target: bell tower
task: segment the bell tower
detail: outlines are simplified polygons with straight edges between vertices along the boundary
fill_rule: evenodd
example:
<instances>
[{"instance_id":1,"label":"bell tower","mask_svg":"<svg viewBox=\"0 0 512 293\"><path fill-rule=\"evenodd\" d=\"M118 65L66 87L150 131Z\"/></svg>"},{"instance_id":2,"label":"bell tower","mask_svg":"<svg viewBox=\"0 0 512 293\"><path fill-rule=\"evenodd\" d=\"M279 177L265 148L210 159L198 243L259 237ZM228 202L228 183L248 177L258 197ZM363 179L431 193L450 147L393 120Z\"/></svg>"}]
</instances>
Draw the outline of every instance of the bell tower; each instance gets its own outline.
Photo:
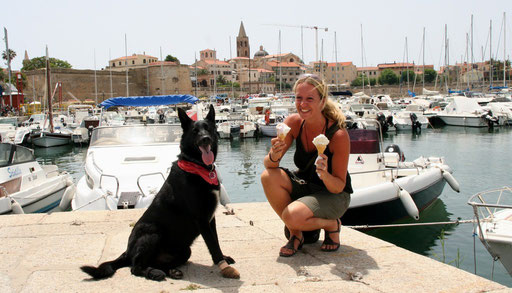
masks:
<instances>
[{"instance_id":1,"label":"bell tower","mask_svg":"<svg viewBox=\"0 0 512 293\"><path fill-rule=\"evenodd\" d=\"M243 23L242 21L240 27L239 31L239 35L237 37L237 57L245 57L250 58L250 49L248 36L246 34Z\"/></svg>"}]
</instances>

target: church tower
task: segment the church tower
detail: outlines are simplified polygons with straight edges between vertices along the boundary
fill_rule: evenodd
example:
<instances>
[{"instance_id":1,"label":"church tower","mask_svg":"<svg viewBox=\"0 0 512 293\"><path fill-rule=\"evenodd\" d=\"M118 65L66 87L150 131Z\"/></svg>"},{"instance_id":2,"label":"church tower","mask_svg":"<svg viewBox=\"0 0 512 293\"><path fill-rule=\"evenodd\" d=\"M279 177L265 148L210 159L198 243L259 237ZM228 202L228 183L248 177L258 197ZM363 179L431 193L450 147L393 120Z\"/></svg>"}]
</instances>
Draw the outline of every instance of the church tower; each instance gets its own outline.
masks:
<instances>
[{"instance_id":1,"label":"church tower","mask_svg":"<svg viewBox=\"0 0 512 293\"><path fill-rule=\"evenodd\" d=\"M239 31L239 35L237 37L237 57L245 57L250 58L250 53L249 40L246 34L243 23L242 21L240 27Z\"/></svg>"}]
</instances>

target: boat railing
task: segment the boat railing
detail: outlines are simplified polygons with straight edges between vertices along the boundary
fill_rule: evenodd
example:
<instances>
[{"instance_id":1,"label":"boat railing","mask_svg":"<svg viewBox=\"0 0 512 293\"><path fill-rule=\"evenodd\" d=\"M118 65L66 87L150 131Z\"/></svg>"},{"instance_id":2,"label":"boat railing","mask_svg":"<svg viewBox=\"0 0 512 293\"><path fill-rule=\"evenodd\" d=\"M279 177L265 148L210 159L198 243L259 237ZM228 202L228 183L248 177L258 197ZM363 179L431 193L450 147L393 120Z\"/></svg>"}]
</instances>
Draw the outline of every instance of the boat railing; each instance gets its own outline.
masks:
<instances>
[{"instance_id":1,"label":"boat railing","mask_svg":"<svg viewBox=\"0 0 512 293\"><path fill-rule=\"evenodd\" d=\"M484 191L476 194L470 197L467 203L473 207L474 215L476 219L478 230L478 235L481 242L491 254L495 260L499 257L490 246L484 236L484 232L482 228L482 222L492 222L495 218L495 213L499 210L508 209L512 209L512 205L503 203L503 201L507 201L508 204L512 198L512 188L505 186L505 187ZM486 198L488 202L491 199L497 203L490 203L486 202Z\"/></svg>"},{"instance_id":2,"label":"boat railing","mask_svg":"<svg viewBox=\"0 0 512 293\"><path fill-rule=\"evenodd\" d=\"M102 189L103 189L102 183L103 179L103 177L107 177L114 178L116 181L116 188L115 197L118 198L119 186L120 186L119 181L119 179L114 175L105 174L101 174L100 177L99 188Z\"/></svg>"},{"instance_id":3,"label":"boat railing","mask_svg":"<svg viewBox=\"0 0 512 293\"><path fill-rule=\"evenodd\" d=\"M478 220L479 216L483 218L488 218L493 219L497 209L512 209L512 205L503 203L504 200L511 200L512 196L512 188L506 186L504 187L481 192L474 195L468 200L468 204L472 206ZM485 201L490 198L496 199L496 203L489 203ZM509 194L510 197L506 198L505 195ZM484 213L485 210L488 213Z\"/></svg>"},{"instance_id":4,"label":"boat railing","mask_svg":"<svg viewBox=\"0 0 512 293\"><path fill-rule=\"evenodd\" d=\"M165 176L160 172L152 172L154 173L149 173L140 175L137 179L137 185L143 196L145 197L147 196L144 192L140 184L140 180L141 178L146 176L161 175L164 181L165 181Z\"/></svg>"},{"instance_id":5,"label":"boat railing","mask_svg":"<svg viewBox=\"0 0 512 293\"><path fill-rule=\"evenodd\" d=\"M391 175L391 178L395 179L398 178L398 174L400 170L415 170L419 176L420 172L420 167L418 166L411 167L413 166L410 167L403 167L389 168L389 167L381 169L369 170L362 171L356 172L350 172L350 175L359 175L363 174L381 172L385 172L390 171Z\"/></svg>"}]
</instances>

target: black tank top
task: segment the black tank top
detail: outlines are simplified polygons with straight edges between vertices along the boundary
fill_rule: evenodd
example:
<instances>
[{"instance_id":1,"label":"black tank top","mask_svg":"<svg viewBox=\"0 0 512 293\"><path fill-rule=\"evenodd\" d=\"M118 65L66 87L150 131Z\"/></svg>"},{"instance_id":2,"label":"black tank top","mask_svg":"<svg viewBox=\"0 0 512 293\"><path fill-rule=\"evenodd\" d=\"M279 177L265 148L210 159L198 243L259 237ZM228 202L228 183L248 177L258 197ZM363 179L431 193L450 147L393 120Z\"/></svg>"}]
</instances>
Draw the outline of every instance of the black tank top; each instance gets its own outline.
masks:
<instances>
[{"instance_id":1,"label":"black tank top","mask_svg":"<svg viewBox=\"0 0 512 293\"><path fill-rule=\"evenodd\" d=\"M298 177L307 181L326 188L323 182L316 173L316 167L314 163L318 155L316 149L308 153L302 143L301 136L303 127L305 121L302 121L298 136L296 139L296 150L294 156L294 162L298 169L296 173ZM326 129L324 134L330 141L336 131L340 129L336 122L327 129ZM344 191L351 194L353 191L351 184L351 178L347 169ZM328 172L332 173L332 159L333 155L328 146L324 152L328 159ZM328 120L326 117L326 125L328 125Z\"/></svg>"}]
</instances>

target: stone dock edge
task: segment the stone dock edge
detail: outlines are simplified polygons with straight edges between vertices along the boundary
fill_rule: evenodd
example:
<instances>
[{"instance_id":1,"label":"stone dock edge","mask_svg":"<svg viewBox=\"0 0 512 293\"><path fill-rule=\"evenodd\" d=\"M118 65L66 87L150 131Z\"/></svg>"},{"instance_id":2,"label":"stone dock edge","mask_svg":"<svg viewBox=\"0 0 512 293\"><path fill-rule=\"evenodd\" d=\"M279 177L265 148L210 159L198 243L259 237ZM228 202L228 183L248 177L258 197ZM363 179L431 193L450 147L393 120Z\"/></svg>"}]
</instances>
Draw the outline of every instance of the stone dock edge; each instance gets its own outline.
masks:
<instances>
[{"instance_id":1,"label":"stone dock edge","mask_svg":"<svg viewBox=\"0 0 512 293\"><path fill-rule=\"evenodd\" d=\"M217 208L216 214L218 235L223 253L234 258L241 276L239 280L222 278L217 267L213 265L208 250L200 236L192 246L192 255L189 262L180 268L184 274L183 280L166 279L160 283L131 275L129 267L120 269L109 279L94 281L78 268L83 265L97 265L101 262L114 259L124 252L132 226L143 213L144 209L129 210L68 212L45 214L6 215L0 217L0 292L180 292L184 290L203 292L414 292L512 292L510 288L435 260L406 250L353 229L342 227L341 235L342 245L337 252L323 252L319 249L321 242L305 245L295 256L288 258L278 257L279 248L286 242L283 232L283 224L268 203L239 203Z\"/></svg>"}]
</instances>

